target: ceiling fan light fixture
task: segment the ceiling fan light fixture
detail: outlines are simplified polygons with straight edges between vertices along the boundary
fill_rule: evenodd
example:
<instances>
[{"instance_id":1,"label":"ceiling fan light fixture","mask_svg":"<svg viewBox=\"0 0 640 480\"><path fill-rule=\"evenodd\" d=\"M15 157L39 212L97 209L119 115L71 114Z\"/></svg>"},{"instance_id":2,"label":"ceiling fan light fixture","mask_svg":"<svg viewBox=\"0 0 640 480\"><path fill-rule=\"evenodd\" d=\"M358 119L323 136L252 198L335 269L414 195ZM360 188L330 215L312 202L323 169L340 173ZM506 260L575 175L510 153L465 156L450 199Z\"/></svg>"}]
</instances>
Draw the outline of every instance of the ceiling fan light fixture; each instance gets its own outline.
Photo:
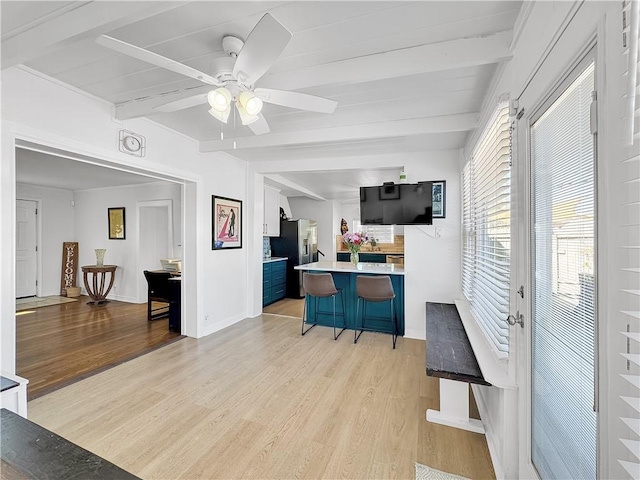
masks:
<instances>
[{"instance_id":1,"label":"ceiling fan light fixture","mask_svg":"<svg viewBox=\"0 0 640 480\"><path fill-rule=\"evenodd\" d=\"M226 124L228 120L228 118L230 114L230 108L227 108L227 110L222 112L218 111L215 108L211 108L208 112L214 117Z\"/></svg>"},{"instance_id":2,"label":"ceiling fan light fixture","mask_svg":"<svg viewBox=\"0 0 640 480\"><path fill-rule=\"evenodd\" d=\"M213 90L208 93L207 98L209 105L215 110L222 113L229 110L232 99L232 96L229 90L223 87Z\"/></svg>"},{"instance_id":3,"label":"ceiling fan light fixture","mask_svg":"<svg viewBox=\"0 0 640 480\"><path fill-rule=\"evenodd\" d=\"M253 116L257 116L261 111L263 104L262 100L256 96L252 92L244 91L239 95L238 100L239 102L247 113L248 114Z\"/></svg>"},{"instance_id":4,"label":"ceiling fan light fixture","mask_svg":"<svg viewBox=\"0 0 640 480\"><path fill-rule=\"evenodd\" d=\"M242 105L239 100L236 104L237 110L238 110L242 125L249 125L259 120L260 117L257 115L250 115Z\"/></svg>"}]
</instances>

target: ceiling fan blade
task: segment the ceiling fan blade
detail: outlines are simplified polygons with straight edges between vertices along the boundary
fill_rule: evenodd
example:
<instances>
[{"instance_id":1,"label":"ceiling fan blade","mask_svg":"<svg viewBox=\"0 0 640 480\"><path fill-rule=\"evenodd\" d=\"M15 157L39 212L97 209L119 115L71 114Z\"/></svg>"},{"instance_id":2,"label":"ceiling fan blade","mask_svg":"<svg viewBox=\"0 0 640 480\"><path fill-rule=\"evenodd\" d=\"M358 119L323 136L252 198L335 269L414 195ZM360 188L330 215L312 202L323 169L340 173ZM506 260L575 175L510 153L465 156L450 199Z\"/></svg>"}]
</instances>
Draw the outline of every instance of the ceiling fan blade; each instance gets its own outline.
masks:
<instances>
[{"instance_id":1,"label":"ceiling fan blade","mask_svg":"<svg viewBox=\"0 0 640 480\"><path fill-rule=\"evenodd\" d=\"M270 128L266 120L262 114L258 114L259 119L258 120L248 125L248 127L252 130L254 134L259 135L265 134L270 132Z\"/></svg>"},{"instance_id":2,"label":"ceiling fan blade","mask_svg":"<svg viewBox=\"0 0 640 480\"><path fill-rule=\"evenodd\" d=\"M207 84L216 85L223 85L213 77L176 61L136 46L105 35L100 35L96 40L97 43L105 47L126 55L174 72L200 81Z\"/></svg>"},{"instance_id":3,"label":"ceiling fan blade","mask_svg":"<svg viewBox=\"0 0 640 480\"><path fill-rule=\"evenodd\" d=\"M169 113L193 107L199 105L207 103L207 94L199 94L197 95L170 102L156 107L153 109L159 112Z\"/></svg>"},{"instance_id":4,"label":"ceiling fan blade","mask_svg":"<svg viewBox=\"0 0 640 480\"><path fill-rule=\"evenodd\" d=\"M265 102L288 107L309 111L323 113L333 113L337 105L337 101L311 95L295 92L280 90L261 88L256 88L254 92L256 96Z\"/></svg>"},{"instance_id":5,"label":"ceiling fan blade","mask_svg":"<svg viewBox=\"0 0 640 480\"><path fill-rule=\"evenodd\" d=\"M233 69L233 75L238 81L246 86L252 85L264 74L268 71L275 62L290 41L292 34L272 16L267 13L261 19L249 35L244 45L239 53Z\"/></svg>"}]
</instances>

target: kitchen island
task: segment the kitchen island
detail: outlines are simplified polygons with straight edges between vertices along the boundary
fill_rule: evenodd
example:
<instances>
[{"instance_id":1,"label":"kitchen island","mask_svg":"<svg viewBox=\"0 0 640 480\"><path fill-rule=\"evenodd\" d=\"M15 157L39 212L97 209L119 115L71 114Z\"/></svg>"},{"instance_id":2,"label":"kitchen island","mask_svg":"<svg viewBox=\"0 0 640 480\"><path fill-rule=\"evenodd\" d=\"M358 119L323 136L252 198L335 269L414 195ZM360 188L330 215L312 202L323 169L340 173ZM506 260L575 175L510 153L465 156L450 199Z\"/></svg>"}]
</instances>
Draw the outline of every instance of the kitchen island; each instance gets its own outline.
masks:
<instances>
[{"instance_id":1,"label":"kitchen island","mask_svg":"<svg viewBox=\"0 0 640 480\"><path fill-rule=\"evenodd\" d=\"M356 319L357 296L356 291L356 276L361 275L388 275L391 279L396 297L393 303L398 324L398 335L404 335L404 266L396 264L359 262L356 266L349 262L336 262L322 261L296 266L295 270L332 274L336 287L343 292L336 297L336 313L345 312L346 328L353 329L360 326L360 319ZM316 323L325 326L333 326L333 302L331 297L318 299L314 297L309 297L306 306L306 322L310 324ZM392 324L390 320L390 307L389 302L375 303L367 301L367 308L366 329L386 333L392 333ZM342 316L336 316L336 326L342 325Z\"/></svg>"}]
</instances>

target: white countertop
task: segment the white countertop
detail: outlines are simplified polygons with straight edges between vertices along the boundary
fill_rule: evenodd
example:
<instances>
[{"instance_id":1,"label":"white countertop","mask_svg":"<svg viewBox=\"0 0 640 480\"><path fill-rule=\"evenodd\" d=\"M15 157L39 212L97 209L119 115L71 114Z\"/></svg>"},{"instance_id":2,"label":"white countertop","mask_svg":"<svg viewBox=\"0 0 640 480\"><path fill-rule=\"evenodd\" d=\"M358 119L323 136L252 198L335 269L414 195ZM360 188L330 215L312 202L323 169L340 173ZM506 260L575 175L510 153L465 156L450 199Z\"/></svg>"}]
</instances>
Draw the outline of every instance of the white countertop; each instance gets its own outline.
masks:
<instances>
[{"instance_id":1,"label":"white countertop","mask_svg":"<svg viewBox=\"0 0 640 480\"><path fill-rule=\"evenodd\" d=\"M376 274L399 275L404 275L404 265L387 263L377 263L359 262L356 266L350 262L337 262L321 261L297 266L293 269L308 271L319 271L345 273L367 273Z\"/></svg>"},{"instance_id":2,"label":"white countertop","mask_svg":"<svg viewBox=\"0 0 640 480\"><path fill-rule=\"evenodd\" d=\"M283 261L288 259L288 257L271 257L267 258L263 258L263 263L267 263L279 261Z\"/></svg>"}]
</instances>

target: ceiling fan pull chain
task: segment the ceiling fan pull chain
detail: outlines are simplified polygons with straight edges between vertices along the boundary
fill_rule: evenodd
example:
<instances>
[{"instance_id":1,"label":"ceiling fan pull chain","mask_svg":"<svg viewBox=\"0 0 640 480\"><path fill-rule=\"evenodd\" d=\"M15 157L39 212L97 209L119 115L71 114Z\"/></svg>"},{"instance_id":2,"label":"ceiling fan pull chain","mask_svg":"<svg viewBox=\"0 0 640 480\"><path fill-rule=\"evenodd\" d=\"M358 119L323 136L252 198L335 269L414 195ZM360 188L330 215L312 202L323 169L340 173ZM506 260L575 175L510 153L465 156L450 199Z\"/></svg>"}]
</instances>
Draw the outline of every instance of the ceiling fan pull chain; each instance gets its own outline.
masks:
<instances>
[{"instance_id":1,"label":"ceiling fan pull chain","mask_svg":"<svg viewBox=\"0 0 640 480\"><path fill-rule=\"evenodd\" d=\"M233 131L235 136L236 132L236 108L233 108L233 122L234 129ZM234 137L233 144L233 148L235 151L236 147L236 141Z\"/></svg>"}]
</instances>

